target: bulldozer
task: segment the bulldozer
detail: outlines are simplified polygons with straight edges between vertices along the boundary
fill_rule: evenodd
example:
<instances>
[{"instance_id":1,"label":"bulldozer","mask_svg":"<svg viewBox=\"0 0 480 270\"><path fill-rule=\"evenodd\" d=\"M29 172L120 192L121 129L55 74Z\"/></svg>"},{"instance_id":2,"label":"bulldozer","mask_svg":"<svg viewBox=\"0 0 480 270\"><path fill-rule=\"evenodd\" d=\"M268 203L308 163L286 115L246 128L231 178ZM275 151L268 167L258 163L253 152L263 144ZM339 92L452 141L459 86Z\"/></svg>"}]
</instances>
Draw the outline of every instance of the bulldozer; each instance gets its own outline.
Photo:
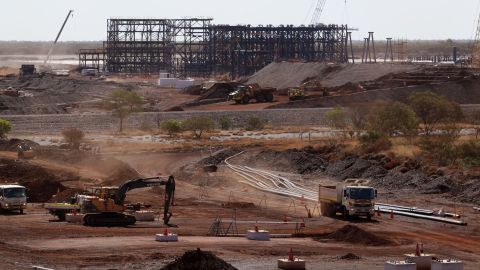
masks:
<instances>
[{"instance_id":1,"label":"bulldozer","mask_svg":"<svg viewBox=\"0 0 480 270\"><path fill-rule=\"evenodd\" d=\"M293 101L306 99L307 95L305 90L302 88L294 87L296 88L289 88L288 91L288 96L290 101Z\"/></svg>"},{"instance_id":2,"label":"bulldozer","mask_svg":"<svg viewBox=\"0 0 480 270\"><path fill-rule=\"evenodd\" d=\"M163 221L165 225L170 226L169 222L172 215L170 211L170 206L174 204L175 182L173 175L167 178L163 177L140 178L127 181L118 187L97 187L93 188L87 194L77 195L73 198L71 202L67 204L46 204L45 207L51 214L58 216L60 220L68 213L78 211L82 214L84 214L83 223L86 226L106 226L110 227L115 226L126 226L133 225L137 222L134 216L125 212L128 207L125 203L126 193L131 190L139 188L154 187L165 186Z\"/></svg>"},{"instance_id":3,"label":"bulldozer","mask_svg":"<svg viewBox=\"0 0 480 270\"><path fill-rule=\"evenodd\" d=\"M18 159L32 159L35 157L35 153L32 147L26 144L27 143L22 143L17 145L17 155Z\"/></svg>"}]
</instances>

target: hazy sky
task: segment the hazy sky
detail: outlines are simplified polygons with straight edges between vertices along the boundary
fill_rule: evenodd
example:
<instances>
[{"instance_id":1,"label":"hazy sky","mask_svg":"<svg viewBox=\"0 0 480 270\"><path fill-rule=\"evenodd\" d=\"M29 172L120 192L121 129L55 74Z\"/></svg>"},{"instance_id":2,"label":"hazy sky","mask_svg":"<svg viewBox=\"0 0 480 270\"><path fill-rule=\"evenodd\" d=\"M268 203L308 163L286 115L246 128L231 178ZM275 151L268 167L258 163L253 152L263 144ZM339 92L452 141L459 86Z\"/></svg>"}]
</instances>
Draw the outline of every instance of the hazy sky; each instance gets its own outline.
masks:
<instances>
[{"instance_id":1,"label":"hazy sky","mask_svg":"<svg viewBox=\"0 0 480 270\"><path fill-rule=\"evenodd\" d=\"M165 18L210 17L218 24L274 24L291 24L298 25L309 22L311 15L307 17L317 0L168 0L59 0L3 0L0 9L0 40L53 40L69 9L75 9L74 16L66 27L60 40L104 40L106 36L106 19L111 18ZM387 37L415 39L471 39L474 35L480 0L347 0L346 5L344 0L328 0L321 21L325 23L347 24L360 30L354 33L354 39L359 39L365 36L368 31L375 31L375 39L383 39Z\"/></svg>"}]
</instances>

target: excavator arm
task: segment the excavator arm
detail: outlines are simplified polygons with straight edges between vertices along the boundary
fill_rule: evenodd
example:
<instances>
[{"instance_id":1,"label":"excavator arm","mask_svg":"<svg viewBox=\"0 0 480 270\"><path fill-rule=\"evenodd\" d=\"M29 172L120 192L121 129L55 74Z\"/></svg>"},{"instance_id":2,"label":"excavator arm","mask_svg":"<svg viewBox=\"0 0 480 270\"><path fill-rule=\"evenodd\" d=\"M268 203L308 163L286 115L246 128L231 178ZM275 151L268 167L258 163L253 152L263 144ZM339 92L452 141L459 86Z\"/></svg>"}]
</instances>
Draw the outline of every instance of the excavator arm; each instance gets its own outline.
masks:
<instances>
[{"instance_id":1,"label":"excavator arm","mask_svg":"<svg viewBox=\"0 0 480 270\"><path fill-rule=\"evenodd\" d=\"M172 215L169 211L170 205L173 205L174 201L175 185L175 181L173 176L169 176L168 179L160 178L162 177L146 178L141 178L128 181L121 185L115 195L114 202L118 205L123 205L126 197L126 193L131 190L139 188L165 186L164 212L164 218L163 216L164 224L168 225L171 215Z\"/></svg>"}]
</instances>

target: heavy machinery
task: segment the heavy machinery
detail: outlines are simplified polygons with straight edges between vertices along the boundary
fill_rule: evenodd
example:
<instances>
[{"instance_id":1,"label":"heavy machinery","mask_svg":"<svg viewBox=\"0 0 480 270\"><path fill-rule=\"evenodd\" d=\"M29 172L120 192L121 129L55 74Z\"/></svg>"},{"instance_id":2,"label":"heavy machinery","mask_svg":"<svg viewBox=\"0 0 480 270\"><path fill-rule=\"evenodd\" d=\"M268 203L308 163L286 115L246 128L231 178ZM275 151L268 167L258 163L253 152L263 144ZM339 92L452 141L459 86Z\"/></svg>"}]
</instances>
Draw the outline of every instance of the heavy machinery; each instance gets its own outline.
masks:
<instances>
[{"instance_id":1,"label":"heavy machinery","mask_svg":"<svg viewBox=\"0 0 480 270\"><path fill-rule=\"evenodd\" d=\"M274 88L269 88L271 87L263 88L256 84L250 85L240 85L236 87L234 91L229 94L229 99L234 100L238 104L248 104L253 98L258 102L272 102L274 98L274 92L277 90Z\"/></svg>"},{"instance_id":2,"label":"heavy machinery","mask_svg":"<svg viewBox=\"0 0 480 270\"><path fill-rule=\"evenodd\" d=\"M302 100L306 99L307 95L304 89L300 87L296 87L292 88L289 88L288 91L288 96L290 101Z\"/></svg>"},{"instance_id":3,"label":"heavy machinery","mask_svg":"<svg viewBox=\"0 0 480 270\"><path fill-rule=\"evenodd\" d=\"M322 215L333 217L339 212L340 212L345 220L352 216L363 216L370 220L374 214L375 206L375 199L377 196L377 191L372 187L368 186L370 181L366 179L348 179L334 186L327 186L319 185L319 196L320 208Z\"/></svg>"},{"instance_id":4,"label":"heavy machinery","mask_svg":"<svg viewBox=\"0 0 480 270\"><path fill-rule=\"evenodd\" d=\"M17 184L2 184L0 187L0 210L15 211L19 211L20 214L23 214L25 207L26 209L27 201L26 192L26 188Z\"/></svg>"},{"instance_id":5,"label":"heavy machinery","mask_svg":"<svg viewBox=\"0 0 480 270\"><path fill-rule=\"evenodd\" d=\"M66 213L77 211L84 215L83 220L85 226L126 226L135 224L136 220L134 216L124 212L128 207L124 204L127 192L134 189L141 188L165 186L165 192L163 218L164 224L168 225L172 214L169 210L174 201L175 185L174 176L170 176L166 179L162 177L142 178L127 181L119 187L102 187L92 188L91 192L84 195L76 195L71 204L46 204L45 208L61 219L65 217Z\"/></svg>"},{"instance_id":6,"label":"heavy machinery","mask_svg":"<svg viewBox=\"0 0 480 270\"><path fill-rule=\"evenodd\" d=\"M25 143L21 143L17 145L17 155L18 159L32 159L35 157L35 153L32 147L30 146Z\"/></svg>"},{"instance_id":7,"label":"heavy machinery","mask_svg":"<svg viewBox=\"0 0 480 270\"><path fill-rule=\"evenodd\" d=\"M44 61L42 69L44 69L41 71L50 71L50 68L48 68L48 63L53 52L54 48L58 41L64 29L64 28L68 21L71 16L73 16L73 10L69 10L69 11L58 33L54 41L51 45L48 52L46 59Z\"/></svg>"}]
</instances>

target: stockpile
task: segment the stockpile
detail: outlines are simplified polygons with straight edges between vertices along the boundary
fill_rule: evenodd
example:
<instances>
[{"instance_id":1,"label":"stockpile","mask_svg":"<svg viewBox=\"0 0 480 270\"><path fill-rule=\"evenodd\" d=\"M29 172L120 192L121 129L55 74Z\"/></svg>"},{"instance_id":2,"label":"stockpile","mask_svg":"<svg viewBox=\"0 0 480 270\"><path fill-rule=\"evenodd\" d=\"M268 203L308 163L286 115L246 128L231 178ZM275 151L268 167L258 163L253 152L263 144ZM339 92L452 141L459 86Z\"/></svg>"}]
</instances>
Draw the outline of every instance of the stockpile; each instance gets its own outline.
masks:
<instances>
[{"instance_id":1,"label":"stockpile","mask_svg":"<svg viewBox=\"0 0 480 270\"><path fill-rule=\"evenodd\" d=\"M27 163L29 162L11 160L2 158L0 161L0 182L8 182L10 183L15 182L26 187L29 199L27 200L30 202L41 203L46 202L52 198L52 196L67 189L67 188L60 183L63 181L75 180L79 177L68 174L56 174L44 168Z\"/></svg>"},{"instance_id":2,"label":"stockpile","mask_svg":"<svg viewBox=\"0 0 480 270\"><path fill-rule=\"evenodd\" d=\"M188 251L181 257L177 259L173 262L160 269L163 270L191 270L195 269L210 270L234 270L238 269L219 258L210 252L198 249Z\"/></svg>"},{"instance_id":3,"label":"stockpile","mask_svg":"<svg viewBox=\"0 0 480 270\"><path fill-rule=\"evenodd\" d=\"M394 243L390 240L380 237L370 232L364 230L356 226L351 225L347 225L326 236L327 239L333 239L337 241L346 242L354 244L359 244L375 246L393 245Z\"/></svg>"}]
</instances>

